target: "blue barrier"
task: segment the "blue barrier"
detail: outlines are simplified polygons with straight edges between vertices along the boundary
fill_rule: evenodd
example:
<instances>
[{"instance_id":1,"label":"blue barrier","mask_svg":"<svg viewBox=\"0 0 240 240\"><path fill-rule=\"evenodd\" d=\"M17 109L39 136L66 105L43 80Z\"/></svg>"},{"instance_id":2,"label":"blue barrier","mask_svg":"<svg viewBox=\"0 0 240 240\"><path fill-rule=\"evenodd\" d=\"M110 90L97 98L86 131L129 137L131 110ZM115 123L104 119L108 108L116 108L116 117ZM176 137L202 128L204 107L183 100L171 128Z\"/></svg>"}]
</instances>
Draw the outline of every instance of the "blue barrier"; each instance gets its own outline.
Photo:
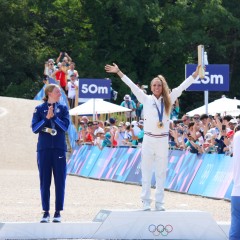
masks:
<instances>
[{"instance_id":1,"label":"blue barrier","mask_svg":"<svg viewBox=\"0 0 240 240\"><path fill-rule=\"evenodd\" d=\"M171 150L169 153L169 160L165 188L174 191L181 192L214 198L226 199L230 199L232 189L233 169L233 162L231 157L220 154L193 154L187 151ZM94 146L88 145L84 145L82 146L76 146L67 164L67 173L87 177L127 183L141 184L141 171L140 167L141 157L141 148L128 148L124 147L114 148L110 148L106 147L101 150ZM152 182L152 186L155 186L155 178L153 174Z\"/></svg>"}]
</instances>

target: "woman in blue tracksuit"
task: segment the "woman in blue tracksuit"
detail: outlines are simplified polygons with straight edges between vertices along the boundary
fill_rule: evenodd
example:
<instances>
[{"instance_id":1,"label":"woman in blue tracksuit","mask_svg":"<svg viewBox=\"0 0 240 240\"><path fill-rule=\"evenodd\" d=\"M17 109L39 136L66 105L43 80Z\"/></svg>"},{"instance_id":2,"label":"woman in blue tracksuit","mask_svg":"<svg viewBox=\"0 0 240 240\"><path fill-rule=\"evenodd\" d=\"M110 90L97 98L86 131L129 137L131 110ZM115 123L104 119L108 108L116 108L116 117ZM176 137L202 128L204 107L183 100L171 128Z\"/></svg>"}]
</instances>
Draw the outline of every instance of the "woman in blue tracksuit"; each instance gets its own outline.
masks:
<instances>
[{"instance_id":1,"label":"woman in blue tracksuit","mask_svg":"<svg viewBox=\"0 0 240 240\"><path fill-rule=\"evenodd\" d=\"M36 107L32 119L32 131L39 134L37 146L37 160L39 172L42 207L44 213L41 222L45 223L50 221L50 216L49 212L50 208L50 189L52 174L54 175L55 189L55 194L56 198L55 203L55 213L53 218L53 222L61 222L61 218L60 211L63 210L65 189L66 171L66 154L67 148L65 138L65 132L67 131L69 124L69 114L67 106L62 105L58 103L61 96L61 91L59 86L54 84L50 84L46 86L45 91L44 103Z\"/></svg>"}]
</instances>

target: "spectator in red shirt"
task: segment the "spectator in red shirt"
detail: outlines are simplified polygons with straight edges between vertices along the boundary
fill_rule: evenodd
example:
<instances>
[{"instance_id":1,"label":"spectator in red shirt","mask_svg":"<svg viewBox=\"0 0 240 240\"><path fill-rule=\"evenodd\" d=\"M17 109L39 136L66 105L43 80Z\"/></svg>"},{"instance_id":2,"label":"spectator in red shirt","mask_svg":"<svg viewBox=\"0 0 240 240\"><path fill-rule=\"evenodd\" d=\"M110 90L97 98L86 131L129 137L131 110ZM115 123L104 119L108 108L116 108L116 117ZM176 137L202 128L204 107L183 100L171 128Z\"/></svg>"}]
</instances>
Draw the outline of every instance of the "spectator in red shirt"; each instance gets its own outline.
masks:
<instances>
[{"instance_id":1,"label":"spectator in red shirt","mask_svg":"<svg viewBox=\"0 0 240 240\"><path fill-rule=\"evenodd\" d=\"M55 71L52 75L52 77L56 79L60 84L60 85L66 94L67 96L67 70L66 63L63 62L59 68L59 70Z\"/></svg>"}]
</instances>

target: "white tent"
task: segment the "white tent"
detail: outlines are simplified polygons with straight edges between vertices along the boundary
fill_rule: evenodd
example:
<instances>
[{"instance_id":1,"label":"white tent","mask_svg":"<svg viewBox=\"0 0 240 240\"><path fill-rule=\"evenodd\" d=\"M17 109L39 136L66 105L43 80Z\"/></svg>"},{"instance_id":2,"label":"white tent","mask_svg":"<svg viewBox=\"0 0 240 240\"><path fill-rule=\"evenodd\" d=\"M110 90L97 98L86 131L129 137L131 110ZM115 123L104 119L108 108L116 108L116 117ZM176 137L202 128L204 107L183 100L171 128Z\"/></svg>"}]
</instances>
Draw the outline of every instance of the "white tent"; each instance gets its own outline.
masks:
<instances>
[{"instance_id":1,"label":"white tent","mask_svg":"<svg viewBox=\"0 0 240 240\"><path fill-rule=\"evenodd\" d=\"M222 115L228 115L236 116L240 114L240 109L238 109L238 106L240 106L240 100L236 99L232 99L224 97L221 98L216 100L208 104L208 114L215 115L216 113L220 113ZM204 105L200 107L186 113L190 116L192 116L195 114L201 114L199 115L206 113L206 106Z\"/></svg>"},{"instance_id":2,"label":"white tent","mask_svg":"<svg viewBox=\"0 0 240 240\"><path fill-rule=\"evenodd\" d=\"M99 114L105 114L110 113L121 112L132 111L129 109L115 104L102 100L104 99L91 99L86 102L74 108L69 111L70 115L81 115L94 114L92 115Z\"/></svg>"}]
</instances>

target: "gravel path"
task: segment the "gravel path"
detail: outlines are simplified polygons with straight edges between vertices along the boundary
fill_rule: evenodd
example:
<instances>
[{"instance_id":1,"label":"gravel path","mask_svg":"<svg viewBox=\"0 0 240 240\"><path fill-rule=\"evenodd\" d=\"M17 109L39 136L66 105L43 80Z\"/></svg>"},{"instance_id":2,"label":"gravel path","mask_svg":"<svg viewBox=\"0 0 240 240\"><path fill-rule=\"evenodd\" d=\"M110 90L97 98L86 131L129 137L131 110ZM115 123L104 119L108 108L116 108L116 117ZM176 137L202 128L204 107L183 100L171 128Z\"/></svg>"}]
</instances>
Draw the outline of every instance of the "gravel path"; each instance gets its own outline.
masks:
<instances>
[{"instance_id":1,"label":"gravel path","mask_svg":"<svg viewBox=\"0 0 240 240\"><path fill-rule=\"evenodd\" d=\"M39 101L2 97L0 97L0 147L1 145L0 157L0 222L38 222L42 215L41 210L38 173L36 161L36 150L37 136L31 132L30 125L34 107L40 103ZM95 180L74 176L68 175L67 180L65 203L65 209L62 214L63 222L91 221L101 209L137 209L141 208L140 196L141 186L130 185L119 183ZM165 191L165 203L166 209L197 210L206 211L210 213L216 221L230 222L230 202L222 200L217 200ZM52 213L54 209L54 187L52 186L51 192L52 196L51 201L51 205Z\"/></svg>"}]
</instances>

